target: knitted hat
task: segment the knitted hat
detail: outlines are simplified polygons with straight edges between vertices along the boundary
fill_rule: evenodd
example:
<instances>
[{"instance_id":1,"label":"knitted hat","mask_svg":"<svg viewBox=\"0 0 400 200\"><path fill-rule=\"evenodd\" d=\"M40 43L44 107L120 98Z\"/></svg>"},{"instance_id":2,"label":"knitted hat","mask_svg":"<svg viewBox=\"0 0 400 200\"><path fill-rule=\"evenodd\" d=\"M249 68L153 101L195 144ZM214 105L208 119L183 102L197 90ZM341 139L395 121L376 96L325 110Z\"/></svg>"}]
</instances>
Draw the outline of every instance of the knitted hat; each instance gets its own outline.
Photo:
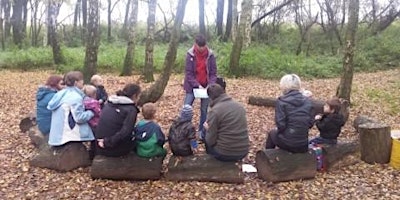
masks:
<instances>
[{"instance_id":1,"label":"knitted hat","mask_svg":"<svg viewBox=\"0 0 400 200\"><path fill-rule=\"evenodd\" d=\"M181 121L191 121L193 117L193 110L191 105L185 104L187 105L184 105L180 113L180 117Z\"/></svg>"}]
</instances>

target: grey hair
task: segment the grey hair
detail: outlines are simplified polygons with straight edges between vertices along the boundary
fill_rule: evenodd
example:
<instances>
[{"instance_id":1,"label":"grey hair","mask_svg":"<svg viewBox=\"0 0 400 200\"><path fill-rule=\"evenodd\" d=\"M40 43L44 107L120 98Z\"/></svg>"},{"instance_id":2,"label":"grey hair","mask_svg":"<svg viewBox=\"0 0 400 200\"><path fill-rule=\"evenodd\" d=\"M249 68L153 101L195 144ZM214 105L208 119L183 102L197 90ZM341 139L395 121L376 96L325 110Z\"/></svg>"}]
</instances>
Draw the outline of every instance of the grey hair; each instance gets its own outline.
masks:
<instances>
[{"instance_id":1,"label":"grey hair","mask_svg":"<svg viewBox=\"0 0 400 200\"><path fill-rule=\"evenodd\" d=\"M295 74L287 74L282 77L280 81L280 88L284 94L292 90L300 90L301 86L301 81L299 76Z\"/></svg>"}]
</instances>

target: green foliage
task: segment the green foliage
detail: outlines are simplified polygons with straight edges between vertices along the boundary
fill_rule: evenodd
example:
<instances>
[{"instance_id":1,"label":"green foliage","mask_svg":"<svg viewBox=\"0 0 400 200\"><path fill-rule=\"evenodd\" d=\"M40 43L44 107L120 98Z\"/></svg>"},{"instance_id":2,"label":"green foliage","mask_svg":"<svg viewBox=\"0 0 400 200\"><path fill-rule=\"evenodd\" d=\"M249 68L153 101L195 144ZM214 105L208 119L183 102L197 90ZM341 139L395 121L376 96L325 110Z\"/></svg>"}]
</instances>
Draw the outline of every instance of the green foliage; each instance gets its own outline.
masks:
<instances>
[{"instance_id":1,"label":"green foliage","mask_svg":"<svg viewBox=\"0 0 400 200\"><path fill-rule=\"evenodd\" d=\"M400 105L398 100L398 96L397 96L390 92L384 90L378 89L368 89L367 88L366 93L369 99L376 103L380 103L378 104L383 105L383 109L385 109L387 113L393 116L397 115L400 111ZM399 84L397 86L397 90L400 89Z\"/></svg>"}]
</instances>

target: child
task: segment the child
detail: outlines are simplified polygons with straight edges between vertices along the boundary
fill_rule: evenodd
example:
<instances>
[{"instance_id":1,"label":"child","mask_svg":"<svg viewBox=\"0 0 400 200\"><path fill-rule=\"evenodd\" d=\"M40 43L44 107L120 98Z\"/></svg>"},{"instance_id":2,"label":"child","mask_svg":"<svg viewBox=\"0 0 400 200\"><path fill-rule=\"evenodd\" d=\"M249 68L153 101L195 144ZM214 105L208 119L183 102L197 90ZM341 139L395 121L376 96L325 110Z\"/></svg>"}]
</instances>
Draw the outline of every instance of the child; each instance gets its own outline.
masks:
<instances>
[{"instance_id":1,"label":"child","mask_svg":"<svg viewBox=\"0 0 400 200\"><path fill-rule=\"evenodd\" d=\"M102 109L104 105L104 104L108 98L108 95L103 85L103 81L101 77L102 76L97 75L93 75L91 78L91 84L96 87L97 91L96 93L97 97L96 98L99 102L101 106Z\"/></svg>"},{"instance_id":2,"label":"child","mask_svg":"<svg viewBox=\"0 0 400 200\"><path fill-rule=\"evenodd\" d=\"M196 151L197 147L196 133L195 128L192 122L193 115L193 111L192 106L187 104L188 105L184 105L180 113L180 116L174 121L169 130L169 143L172 151L175 156L188 156L193 154L193 151Z\"/></svg>"},{"instance_id":3,"label":"child","mask_svg":"<svg viewBox=\"0 0 400 200\"><path fill-rule=\"evenodd\" d=\"M85 110L89 110L93 111L94 115L88 122L93 132L97 126L99 121L101 109L100 104L98 100L96 100L96 87L95 87L91 85L85 85L83 88L83 92L84 92L86 96L84 97L83 104L84 104Z\"/></svg>"},{"instance_id":4,"label":"child","mask_svg":"<svg viewBox=\"0 0 400 200\"><path fill-rule=\"evenodd\" d=\"M316 124L317 127L320 132L320 136L315 138L310 141L310 144L336 144L337 142L337 138L341 132L341 128L345 123L343 115L339 114L341 104L340 100L336 97L334 97L326 102L324 105L323 109L324 113L315 116Z\"/></svg>"},{"instance_id":5,"label":"child","mask_svg":"<svg viewBox=\"0 0 400 200\"><path fill-rule=\"evenodd\" d=\"M145 103L142 108L142 114L144 119L139 121L134 130L137 154L138 156L142 157L146 157L165 156L167 151L163 148L165 141L165 137L159 125L155 122L154 122L156 110L156 105L153 103Z\"/></svg>"}]
</instances>

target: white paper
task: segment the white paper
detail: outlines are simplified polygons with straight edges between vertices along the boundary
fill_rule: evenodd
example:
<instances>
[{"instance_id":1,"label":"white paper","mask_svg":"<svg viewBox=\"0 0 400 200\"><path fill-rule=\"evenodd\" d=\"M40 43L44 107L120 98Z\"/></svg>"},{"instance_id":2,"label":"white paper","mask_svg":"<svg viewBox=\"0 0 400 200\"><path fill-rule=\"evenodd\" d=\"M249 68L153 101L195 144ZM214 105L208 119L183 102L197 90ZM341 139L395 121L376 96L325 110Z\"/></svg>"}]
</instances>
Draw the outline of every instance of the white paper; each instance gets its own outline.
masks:
<instances>
[{"instance_id":1,"label":"white paper","mask_svg":"<svg viewBox=\"0 0 400 200\"><path fill-rule=\"evenodd\" d=\"M242 164L242 171L245 173L253 173L257 172L257 169L253 166L249 164Z\"/></svg>"},{"instance_id":2,"label":"white paper","mask_svg":"<svg viewBox=\"0 0 400 200\"><path fill-rule=\"evenodd\" d=\"M193 93L195 98L208 98L207 89L203 88L195 88L194 90L193 88Z\"/></svg>"}]
</instances>

